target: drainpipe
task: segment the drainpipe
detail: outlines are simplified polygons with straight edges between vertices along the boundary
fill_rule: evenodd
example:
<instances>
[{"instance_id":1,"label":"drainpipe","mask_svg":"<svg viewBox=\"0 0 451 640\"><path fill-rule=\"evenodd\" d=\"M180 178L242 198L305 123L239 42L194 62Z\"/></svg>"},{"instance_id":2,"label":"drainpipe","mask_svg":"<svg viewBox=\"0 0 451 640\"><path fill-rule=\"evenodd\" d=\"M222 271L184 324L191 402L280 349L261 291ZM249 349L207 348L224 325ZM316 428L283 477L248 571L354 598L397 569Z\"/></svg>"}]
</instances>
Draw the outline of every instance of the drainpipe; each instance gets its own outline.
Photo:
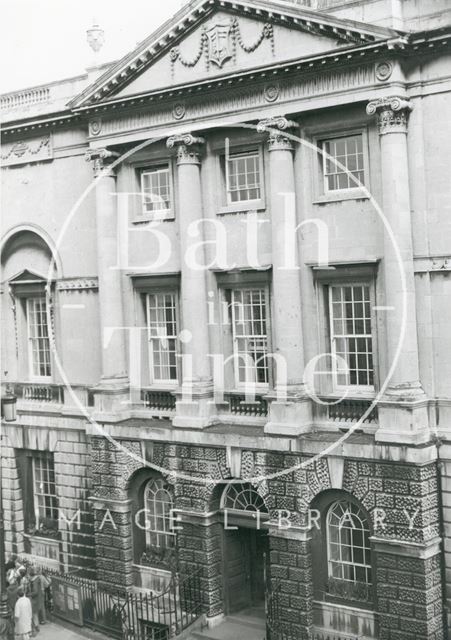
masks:
<instances>
[{"instance_id":1,"label":"drainpipe","mask_svg":"<svg viewBox=\"0 0 451 640\"><path fill-rule=\"evenodd\" d=\"M442 494L443 484L442 480L443 478L443 463L440 457L440 449L442 442L438 436L436 436L435 440L437 455L437 473L438 495L439 521L439 525L441 541L440 543L441 553L441 570L443 613L444 640L450 640L448 625L448 610L446 590L446 567L445 544L445 531Z\"/></svg>"}]
</instances>

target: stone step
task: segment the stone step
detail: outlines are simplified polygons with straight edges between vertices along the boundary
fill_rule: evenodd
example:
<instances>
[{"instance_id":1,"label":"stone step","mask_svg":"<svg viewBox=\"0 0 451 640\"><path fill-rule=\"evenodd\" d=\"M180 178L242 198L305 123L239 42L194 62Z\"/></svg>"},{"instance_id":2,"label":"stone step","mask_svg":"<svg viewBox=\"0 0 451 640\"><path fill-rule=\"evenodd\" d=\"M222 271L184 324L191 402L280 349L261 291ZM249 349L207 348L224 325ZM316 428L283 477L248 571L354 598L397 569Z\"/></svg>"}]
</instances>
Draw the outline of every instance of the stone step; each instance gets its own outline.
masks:
<instances>
[{"instance_id":1,"label":"stone step","mask_svg":"<svg viewBox=\"0 0 451 640\"><path fill-rule=\"evenodd\" d=\"M236 615L228 617L219 625L210 629L206 629L202 631L192 631L189 637L190 640L265 640L266 634L265 625L265 621L257 617L243 616Z\"/></svg>"}]
</instances>

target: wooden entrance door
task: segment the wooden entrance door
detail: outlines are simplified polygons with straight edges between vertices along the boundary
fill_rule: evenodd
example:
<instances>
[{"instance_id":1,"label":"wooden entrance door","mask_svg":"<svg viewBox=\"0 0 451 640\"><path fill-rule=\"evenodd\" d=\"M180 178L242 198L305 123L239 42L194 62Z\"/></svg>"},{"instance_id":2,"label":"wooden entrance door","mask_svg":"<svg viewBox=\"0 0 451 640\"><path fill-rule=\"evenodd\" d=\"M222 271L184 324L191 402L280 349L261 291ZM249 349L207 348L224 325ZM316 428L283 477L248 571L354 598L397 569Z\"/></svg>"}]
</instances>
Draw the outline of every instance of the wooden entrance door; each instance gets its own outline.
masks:
<instances>
[{"instance_id":1,"label":"wooden entrance door","mask_svg":"<svg viewBox=\"0 0 451 640\"><path fill-rule=\"evenodd\" d=\"M243 529L225 531L224 559L225 571L225 581L227 600L227 613L234 613L250 606L251 602L249 540L248 531Z\"/></svg>"},{"instance_id":2,"label":"wooden entrance door","mask_svg":"<svg viewBox=\"0 0 451 640\"><path fill-rule=\"evenodd\" d=\"M268 542L266 532L242 528L224 531L224 564L225 582L226 610L229 614L264 603L265 589L265 579L264 560L267 556Z\"/></svg>"}]
</instances>

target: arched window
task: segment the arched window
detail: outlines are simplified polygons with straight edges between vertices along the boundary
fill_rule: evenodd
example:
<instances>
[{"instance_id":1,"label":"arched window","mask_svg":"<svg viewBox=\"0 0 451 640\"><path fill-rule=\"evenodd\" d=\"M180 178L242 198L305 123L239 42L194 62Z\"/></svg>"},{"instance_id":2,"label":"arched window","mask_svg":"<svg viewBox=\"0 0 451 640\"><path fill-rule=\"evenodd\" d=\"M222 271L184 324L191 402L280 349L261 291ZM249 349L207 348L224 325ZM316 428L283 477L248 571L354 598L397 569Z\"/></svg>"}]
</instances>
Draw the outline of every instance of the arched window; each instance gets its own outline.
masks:
<instances>
[{"instance_id":1,"label":"arched window","mask_svg":"<svg viewBox=\"0 0 451 640\"><path fill-rule=\"evenodd\" d=\"M162 549L174 546L175 536L172 527L172 516L171 511L173 507L172 497L163 479L150 479L147 484L144 491L144 506L146 518L146 546L150 548L155 547Z\"/></svg>"},{"instance_id":2,"label":"arched window","mask_svg":"<svg viewBox=\"0 0 451 640\"><path fill-rule=\"evenodd\" d=\"M237 483L235 484L229 484L224 491L221 506L225 509L256 512L267 513L267 509L263 499L253 487L250 483Z\"/></svg>"},{"instance_id":3,"label":"arched window","mask_svg":"<svg viewBox=\"0 0 451 640\"><path fill-rule=\"evenodd\" d=\"M366 517L362 510L354 503L344 500L340 500L333 503L330 507L327 514L327 535L328 569L329 579L335 579L352 583L362 583L369 586L372 582L371 573L370 543L369 538L370 532Z\"/></svg>"}]
</instances>

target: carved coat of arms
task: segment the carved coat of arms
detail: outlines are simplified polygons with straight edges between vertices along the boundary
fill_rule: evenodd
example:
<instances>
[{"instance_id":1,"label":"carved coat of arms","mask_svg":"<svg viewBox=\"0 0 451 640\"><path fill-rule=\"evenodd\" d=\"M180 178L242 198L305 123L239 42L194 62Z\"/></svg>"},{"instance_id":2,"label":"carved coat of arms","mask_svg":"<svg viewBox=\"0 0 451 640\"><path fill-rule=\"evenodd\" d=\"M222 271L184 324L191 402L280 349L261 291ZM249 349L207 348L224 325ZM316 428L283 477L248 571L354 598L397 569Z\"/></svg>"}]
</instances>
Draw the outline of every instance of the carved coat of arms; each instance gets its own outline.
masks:
<instances>
[{"instance_id":1,"label":"carved coat of arms","mask_svg":"<svg viewBox=\"0 0 451 640\"><path fill-rule=\"evenodd\" d=\"M226 60L232 57L231 38L230 39L231 31L231 24L217 24L207 31L208 43L208 57L209 61L213 62L221 68Z\"/></svg>"}]
</instances>

